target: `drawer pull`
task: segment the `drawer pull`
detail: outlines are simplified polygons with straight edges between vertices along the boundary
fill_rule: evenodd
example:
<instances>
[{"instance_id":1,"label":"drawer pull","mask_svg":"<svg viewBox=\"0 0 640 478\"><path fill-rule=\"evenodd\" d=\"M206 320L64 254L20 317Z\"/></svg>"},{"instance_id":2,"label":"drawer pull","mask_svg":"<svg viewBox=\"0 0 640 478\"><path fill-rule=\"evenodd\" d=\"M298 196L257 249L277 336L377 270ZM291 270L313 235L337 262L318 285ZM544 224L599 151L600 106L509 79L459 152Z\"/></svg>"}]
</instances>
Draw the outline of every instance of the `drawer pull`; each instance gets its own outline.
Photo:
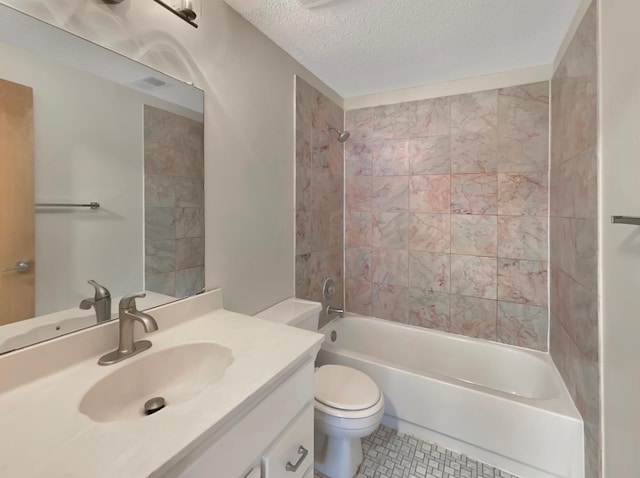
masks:
<instances>
[{"instance_id":1,"label":"drawer pull","mask_svg":"<svg viewBox=\"0 0 640 478\"><path fill-rule=\"evenodd\" d=\"M297 471L300 466L307 456L309 452L307 449L305 449L301 444L298 449L298 454L300 454L301 455L295 465L291 464L291 462L287 462L286 465L286 471L290 471L293 472Z\"/></svg>"}]
</instances>

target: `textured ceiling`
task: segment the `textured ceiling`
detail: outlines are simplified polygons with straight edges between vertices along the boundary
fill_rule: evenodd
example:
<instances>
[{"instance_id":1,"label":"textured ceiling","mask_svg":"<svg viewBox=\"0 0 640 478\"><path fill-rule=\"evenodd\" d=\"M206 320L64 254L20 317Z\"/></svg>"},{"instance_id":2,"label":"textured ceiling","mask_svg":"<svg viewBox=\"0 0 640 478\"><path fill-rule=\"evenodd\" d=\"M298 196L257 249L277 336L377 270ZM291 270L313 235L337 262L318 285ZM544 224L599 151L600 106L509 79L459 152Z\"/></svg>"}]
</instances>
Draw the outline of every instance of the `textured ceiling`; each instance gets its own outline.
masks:
<instances>
[{"instance_id":1,"label":"textured ceiling","mask_svg":"<svg viewBox=\"0 0 640 478\"><path fill-rule=\"evenodd\" d=\"M344 98L507 71L552 63L581 0L245 0L224 0L234 9ZM318 5L313 8L304 8L301 4Z\"/></svg>"}]
</instances>

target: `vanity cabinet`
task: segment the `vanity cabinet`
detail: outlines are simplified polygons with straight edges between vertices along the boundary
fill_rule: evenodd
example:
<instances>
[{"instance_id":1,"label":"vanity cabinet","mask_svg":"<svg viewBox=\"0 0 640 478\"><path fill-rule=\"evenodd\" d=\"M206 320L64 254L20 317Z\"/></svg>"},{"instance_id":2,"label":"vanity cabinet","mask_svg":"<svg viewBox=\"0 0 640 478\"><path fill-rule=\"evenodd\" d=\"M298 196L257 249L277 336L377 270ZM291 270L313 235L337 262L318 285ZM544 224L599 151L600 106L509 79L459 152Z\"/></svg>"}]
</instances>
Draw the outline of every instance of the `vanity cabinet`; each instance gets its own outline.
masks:
<instances>
[{"instance_id":1,"label":"vanity cabinet","mask_svg":"<svg viewBox=\"0 0 640 478\"><path fill-rule=\"evenodd\" d=\"M246 406L235 412L232 417L227 417L226 427L211 436L202 439L201 443L169 470L156 476L188 478L313 478L313 433L314 419L313 396L313 381L314 365L311 356L307 361L292 370L275 384L255 397L248 397Z\"/></svg>"}]
</instances>

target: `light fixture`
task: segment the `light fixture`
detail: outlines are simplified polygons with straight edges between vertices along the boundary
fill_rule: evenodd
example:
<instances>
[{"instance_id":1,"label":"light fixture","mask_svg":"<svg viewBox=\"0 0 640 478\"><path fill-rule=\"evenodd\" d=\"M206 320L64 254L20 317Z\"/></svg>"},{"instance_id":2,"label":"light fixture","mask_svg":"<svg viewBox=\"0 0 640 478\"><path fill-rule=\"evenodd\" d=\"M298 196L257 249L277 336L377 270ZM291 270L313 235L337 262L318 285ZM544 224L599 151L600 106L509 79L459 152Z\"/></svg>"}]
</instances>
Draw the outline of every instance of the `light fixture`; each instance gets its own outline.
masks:
<instances>
[{"instance_id":1,"label":"light fixture","mask_svg":"<svg viewBox=\"0 0 640 478\"><path fill-rule=\"evenodd\" d=\"M173 5L171 5L162 0L153 0L157 3L162 6L166 9L196 28L199 26L193 21L197 18L197 15L193 5L193 0L175 0Z\"/></svg>"}]
</instances>

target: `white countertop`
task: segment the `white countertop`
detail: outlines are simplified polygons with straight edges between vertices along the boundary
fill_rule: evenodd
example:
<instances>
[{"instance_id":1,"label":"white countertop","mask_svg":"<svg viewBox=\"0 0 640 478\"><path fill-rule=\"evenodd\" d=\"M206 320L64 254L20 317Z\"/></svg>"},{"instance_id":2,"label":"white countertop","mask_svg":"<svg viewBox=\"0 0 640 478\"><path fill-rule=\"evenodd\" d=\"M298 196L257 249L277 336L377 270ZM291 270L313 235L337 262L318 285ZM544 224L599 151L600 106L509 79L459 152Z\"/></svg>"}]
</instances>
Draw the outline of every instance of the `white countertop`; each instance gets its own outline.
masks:
<instances>
[{"instance_id":1,"label":"white countertop","mask_svg":"<svg viewBox=\"0 0 640 478\"><path fill-rule=\"evenodd\" d=\"M218 309L201 313L211 299L203 295L164 306L153 312L161 330L151 334L142 334L137 330L135 339L146 338L154 344L151 349L115 365L98 367L97 359L118 344L104 348L104 340L86 339L100 344L94 356L0 393L0 476L19 477L137 478L160 473L169 468L205 438L227 426L241 408L265 393L266 389L283 378L297 361L314 358L322 340L321 335ZM233 362L226 370L223 377L186 402L172 405L153 415L132 420L103 423L96 423L79 411L79 402L91 386L117 368L151 353L179 344L211 341L232 349ZM31 350L22 357L29 367L37 367L37 352L46 362L48 353L57 354L82 340L81 332L68 336L74 339L64 344L65 336L40 346L43 351ZM12 361L2 364L2 360L13 354L0 357L0 375L20 361L13 357ZM176 317L190 314L195 316L181 324ZM112 338L114 331L109 329L107 335ZM90 328L94 336L100 332ZM115 324L105 324L105 330Z\"/></svg>"},{"instance_id":2,"label":"white countertop","mask_svg":"<svg viewBox=\"0 0 640 478\"><path fill-rule=\"evenodd\" d=\"M0 329L0 353L4 353L63 335L88 327L96 325L96 314L95 309L83 310L78 307L68 309L39 316L3 325ZM146 297L137 299L138 310L145 310L177 300L177 298L151 291L145 291ZM111 297L111 318L118 318L120 296Z\"/></svg>"}]
</instances>

